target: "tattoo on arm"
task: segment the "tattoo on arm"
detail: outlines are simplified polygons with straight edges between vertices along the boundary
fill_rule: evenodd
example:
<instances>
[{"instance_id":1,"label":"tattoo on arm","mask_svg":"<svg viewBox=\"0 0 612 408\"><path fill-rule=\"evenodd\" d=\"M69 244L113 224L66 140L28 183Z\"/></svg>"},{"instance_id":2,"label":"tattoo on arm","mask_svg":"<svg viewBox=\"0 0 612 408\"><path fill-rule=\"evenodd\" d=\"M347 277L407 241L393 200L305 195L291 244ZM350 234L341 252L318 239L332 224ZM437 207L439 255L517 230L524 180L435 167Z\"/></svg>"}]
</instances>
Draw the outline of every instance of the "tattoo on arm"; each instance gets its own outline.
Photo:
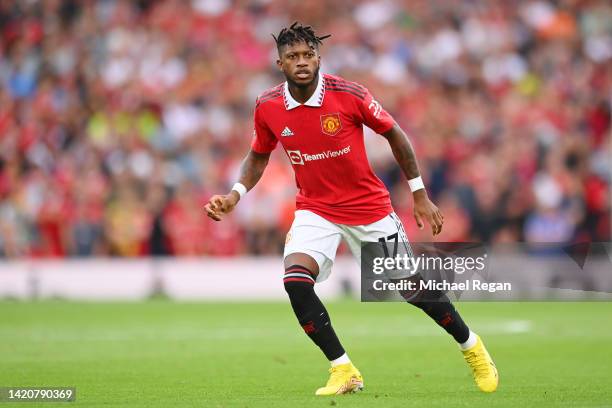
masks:
<instances>
[{"instance_id":1,"label":"tattoo on arm","mask_svg":"<svg viewBox=\"0 0 612 408\"><path fill-rule=\"evenodd\" d=\"M239 182L245 186L249 191L253 188L261 178L270 158L270 153L257 153L252 150L251 149L241 164Z\"/></svg>"},{"instance_id":2,"label":"tattoo on arm","mask_svg":"<svg viewBox=\"0 0 612 408\"><path fill-rule=\"evenodd\" d=\"M393 128L383 135L388 140L395 158L408 180L418 177L420 174L416 157L414 150L408 138L402 129L396 124L394 124Z\"/></svg>"}]
</instances>

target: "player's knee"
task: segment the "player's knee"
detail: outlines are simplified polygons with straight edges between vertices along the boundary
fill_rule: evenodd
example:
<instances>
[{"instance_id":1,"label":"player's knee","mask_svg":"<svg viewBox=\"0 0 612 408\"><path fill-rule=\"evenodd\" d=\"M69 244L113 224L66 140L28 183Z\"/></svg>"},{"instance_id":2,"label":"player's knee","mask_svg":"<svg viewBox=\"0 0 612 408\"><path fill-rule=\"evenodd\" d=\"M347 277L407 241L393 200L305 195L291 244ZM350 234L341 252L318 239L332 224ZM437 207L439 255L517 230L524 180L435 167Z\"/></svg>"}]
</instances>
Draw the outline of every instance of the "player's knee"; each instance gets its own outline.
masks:
<instances>
[{"instance_id":1,"label":"player's knee","mask_svg":"<svg viewBox=\"0 0 612 408\"><path fill-rule=\"evenodd\" d=\"M285 289L291 299L298 300L310 296L314 289L315 278L309 269L300 265L291 265L286 268L283 280Z\"/></svg>"},{"instance_id":2,"label":"player's knee","mask_svg":"<svg viewBox=\"0 0 612 408\"><path fill-rule=\"evenodd\" d=\"M422 291L420 288L420 277L415 277L394 279L390 279L392 283L400 284L408 289L399 290L398 289L398 293L409 303L413 303L418 301L420 297ZM413 288L409 290L408 288Z\"/></svg>"},{"instance_id":3,"label":"player's knee","mask_svg":"<svg viewBox=\"0 0 612 408\"><path fill-rule=\"evenodd\" d=\"M309 274L313 276L315 279L319 272L319 267L317 261L311 256L305 253L295 252L297 253L292 253L286 256L284 260L285 269L291 268L296 266L307 269Z\"/></svg>"}]
</instances>

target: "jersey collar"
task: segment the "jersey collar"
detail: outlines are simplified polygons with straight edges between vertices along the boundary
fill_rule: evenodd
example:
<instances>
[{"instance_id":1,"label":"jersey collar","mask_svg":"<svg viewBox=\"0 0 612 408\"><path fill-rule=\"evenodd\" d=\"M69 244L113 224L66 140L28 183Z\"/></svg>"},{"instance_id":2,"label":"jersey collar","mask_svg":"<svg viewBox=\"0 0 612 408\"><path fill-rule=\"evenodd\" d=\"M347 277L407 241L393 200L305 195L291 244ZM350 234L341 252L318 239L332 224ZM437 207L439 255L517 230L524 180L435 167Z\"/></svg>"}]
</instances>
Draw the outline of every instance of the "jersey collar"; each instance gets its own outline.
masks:
<instances>
[{"instance_id":1,"label":"jersey collar","mask_svg":"<svg viewBox=\"0 0 612 408\"><path fill-rule=\"evenodd\" d=\"M323 100L325 91L325 87L323 75L320 71L318 77L318 83L316 88L313 94L303 105L314 107L321 107ZM284 84L284 91L283 93L286 110L290 110L302 105L293 98L289 91L288 84L286 81Z\"/></svg>"}]
</instances>

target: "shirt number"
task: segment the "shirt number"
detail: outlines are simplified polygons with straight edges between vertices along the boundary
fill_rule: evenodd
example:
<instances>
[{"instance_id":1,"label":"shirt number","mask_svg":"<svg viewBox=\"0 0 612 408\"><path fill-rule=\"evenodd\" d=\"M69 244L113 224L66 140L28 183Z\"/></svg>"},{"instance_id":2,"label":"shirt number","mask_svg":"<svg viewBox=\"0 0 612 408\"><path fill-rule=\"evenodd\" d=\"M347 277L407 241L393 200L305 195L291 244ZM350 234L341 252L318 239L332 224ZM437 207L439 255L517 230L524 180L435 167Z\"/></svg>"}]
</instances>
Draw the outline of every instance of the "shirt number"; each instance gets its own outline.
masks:
<instances>
[{"instance_id":1,"label":"shirt number","mask_svg":"<svg viewBox=\"0 0 612 408\"><path fill-rule=\"evenodd\" d=\"M373 99L372 99L371 103L370 103L368 108L372 111L373 116L378 119L382 110L382 105L381 107L380 103Z\"/></svg>"}]
</instances>

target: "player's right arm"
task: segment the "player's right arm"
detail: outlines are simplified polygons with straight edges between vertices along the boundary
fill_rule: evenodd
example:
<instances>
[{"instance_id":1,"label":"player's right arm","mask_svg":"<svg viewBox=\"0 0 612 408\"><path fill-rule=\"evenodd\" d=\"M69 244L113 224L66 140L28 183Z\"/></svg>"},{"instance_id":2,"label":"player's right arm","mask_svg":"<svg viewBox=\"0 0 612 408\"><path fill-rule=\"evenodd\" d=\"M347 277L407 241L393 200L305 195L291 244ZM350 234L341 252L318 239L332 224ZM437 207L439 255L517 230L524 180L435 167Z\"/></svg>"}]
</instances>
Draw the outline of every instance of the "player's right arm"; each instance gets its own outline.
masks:
<instances>
[{"instance_id":1,"label":"player's right arm","mask_svg":"<svg viewBox=\"0 0 612 408\"><path fill-rule=\"evenodd\" d=\"M243 161L241 167L239 180L238 182L246 187L247 191L251 190L261 178L270 158L270 153L258 153L251 149ZM216 221L220 221L223 215L232 211L240 199L240 195L237 190L232 189L227 195L216 195L212 196L204 208L209 217Z\"/></svg>"},{"instance_id":2,"label":"player's right arm","mask_svg":"<svg viewBox=\"0 0 612 408\"><path fill-rule=\"evenodd\" d=\"M237 185L242 184L239 187L243 189L242 195L252 189L260 180L269 161L270 155L276 146L278 141L265 122L262 111L262 106L257 100L254 116L254 123L255 127L250 151L246 156L241 164L240 175ZM232 211L242 196L234 187L227 195L213 195L204 207L206 212L209 217L216 221L220 221L224 215Z\"/></svg>"}]
</instances>

